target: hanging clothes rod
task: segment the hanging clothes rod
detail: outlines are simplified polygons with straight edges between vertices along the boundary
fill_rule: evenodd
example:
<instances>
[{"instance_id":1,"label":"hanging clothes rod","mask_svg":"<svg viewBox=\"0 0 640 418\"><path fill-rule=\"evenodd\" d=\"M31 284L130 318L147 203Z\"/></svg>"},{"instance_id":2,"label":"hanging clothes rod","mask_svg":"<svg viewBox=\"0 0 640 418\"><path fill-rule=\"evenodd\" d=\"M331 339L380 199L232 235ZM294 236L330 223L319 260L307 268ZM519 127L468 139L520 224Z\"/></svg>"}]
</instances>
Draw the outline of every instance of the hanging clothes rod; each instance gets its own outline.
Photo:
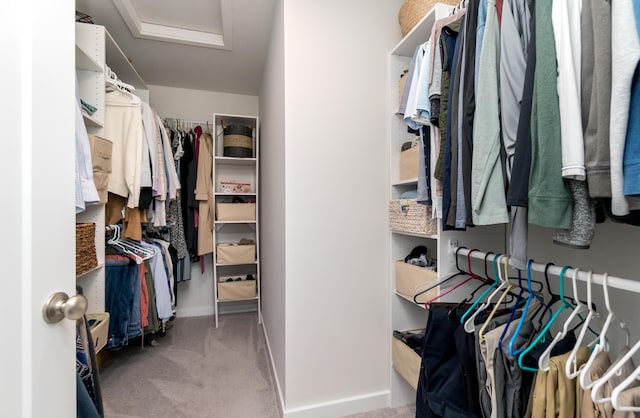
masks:
<instances>
[{"instance_id":1,"label":"hanging clothes rod","mask_svg":"<svg viewBox=\"0 0 640 418\"><path fill-rule=\"evenodd\" d=\"M607 284L610 289L611 287L631 292L640 293L640 281L631 280L625 278L621 278L609 275L607 280ZM455 254L458 249L457 256L466 256L473 250L452 245L450 253ZM553 265L548 268L548 273L559 277L563 266ZM545 272L545 264L534 262L531 265L531 270L539 272ZM592 275L592 283L603 285L603 275L594 273ZM477 250L471 253L471 257L484 260L487 253ZM588 271L580 270L578 274L577 279L584 282L587 282ZM566 271L565 278L569 278L573 277L575 269L571 268Z\"/></svg>"}]
</instances>

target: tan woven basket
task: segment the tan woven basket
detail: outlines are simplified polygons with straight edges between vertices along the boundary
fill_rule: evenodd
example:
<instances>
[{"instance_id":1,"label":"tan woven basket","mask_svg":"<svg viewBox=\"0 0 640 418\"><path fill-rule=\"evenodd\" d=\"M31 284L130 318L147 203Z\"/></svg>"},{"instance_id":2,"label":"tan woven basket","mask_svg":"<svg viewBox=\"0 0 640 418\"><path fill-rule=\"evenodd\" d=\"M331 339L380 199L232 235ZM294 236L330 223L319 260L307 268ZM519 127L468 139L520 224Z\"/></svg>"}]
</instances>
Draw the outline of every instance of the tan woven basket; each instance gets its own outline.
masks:
<instances>
[{"instance_id":1,"label":"tan woven basket","mask_svg":"<svg viewBox=\"0 0 640 418\"><path fill-rule=\"evenodd\" d=\"M434 7L436 3L441 3L449 5L455 5L459 3L459 0L412 0L405 0L402 5L399 11L398 20L401 27L403 37L407 35L422 18Z\"/></svg>"},{"instance_id":2,"label":"tan woven basket","mask_svg":"<svg viewBox=\"0 0 640 418\"><path fill-rule=\"evenodd\" d=\"M98 265L96 253L95 238L95 223L76 223L76 276L95 268Z\"/></svg>"},{"instance_id":3,"label":"tan woven basket","mask_svg":"<svg viewBox=\"0 0 640 418\"><path fill-rule=\"evenodd\" d=\"M398 199L389 201L389 220L390 230L395 231L413 233L428 235L437 235L437 219L431 218L431 207L417 203L417 199Z\"/></svg>"}]
</instances>

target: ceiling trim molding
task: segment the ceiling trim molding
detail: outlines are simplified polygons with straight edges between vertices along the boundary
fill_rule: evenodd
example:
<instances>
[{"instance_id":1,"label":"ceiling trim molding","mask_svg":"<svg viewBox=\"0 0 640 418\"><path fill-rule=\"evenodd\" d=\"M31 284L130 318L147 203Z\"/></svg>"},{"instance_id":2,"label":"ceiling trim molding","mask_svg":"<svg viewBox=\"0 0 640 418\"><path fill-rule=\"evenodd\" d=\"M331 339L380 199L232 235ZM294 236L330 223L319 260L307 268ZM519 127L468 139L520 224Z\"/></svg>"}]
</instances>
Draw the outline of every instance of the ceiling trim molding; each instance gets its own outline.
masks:
<instances>
[{"instance_id":1,"label":"ceiling trim molding","mask_svg":"<svg viewBox=\"0 0 640 418\"><path fill-rule=\"evenodd\" d=\"M221 8L223 33L220 34L180 28L143 22L139 16L130 0L113 0L114 4L134 37L161 41L182 44L227 50L232 50L232 0L220 0Z\"/></svg>"}]
</instances>

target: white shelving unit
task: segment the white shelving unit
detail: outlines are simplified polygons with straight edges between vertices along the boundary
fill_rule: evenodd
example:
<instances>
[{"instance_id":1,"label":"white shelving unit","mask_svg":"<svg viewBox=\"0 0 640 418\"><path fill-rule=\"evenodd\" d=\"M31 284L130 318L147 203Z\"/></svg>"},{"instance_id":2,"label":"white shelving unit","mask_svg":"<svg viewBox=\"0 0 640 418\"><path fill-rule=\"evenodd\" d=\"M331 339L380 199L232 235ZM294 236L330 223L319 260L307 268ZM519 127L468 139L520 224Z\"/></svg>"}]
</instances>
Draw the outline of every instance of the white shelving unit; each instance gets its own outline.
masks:
<instances>
[{"instance_id":1,"label":"white shelving unit","mask_svg":"<svg viewBox=\"0 0 640 418\"><path fill-rule=\"evenodd\" d=\"M431 235L390 230L391 300L391 323L392 329L388 332L391 340L392 330L401 330L424 329L428 314L423 305L414 304L413 299L395 292L395 261L403 259L415 246L422 245L427 246L429 256L437 258L438 280L444 279L457 271L455 261L455 254L449 251L452 244L456 243L472 248L477 245L482 248L490 247L497 251L504 250L505 226L475 227L466 231L442 231L438 221L438 233ZM400 155L401 147L404 142L412 140L413 135L408 133L406 127L397 111L398 103L400 74L409 67L410 61L417 46L427 41L435 21L450 14L452 7L447 5L438 3L397 45L391 52L389 57L390 75L388 98L392 98L388 104L390 119L389 141L390 153L390 199L398 199L403 192L417 188L417 178L400 180ZM391 398L392 406L406 405L415 402L415 391L403 377L392 368L391 385ZM460 291L456 290L440 301L459 301ZM438 288L441 293L460 282L454 280ZM435 135L435 128L431 127L431 135Z\"/></svg>"},{"instance_id":2,"label":"white shelving unit","mask_svg":"<svg viewBox=\"0 0 640 418\"><path fill-rule=\"evenodd\" d=\"M76 23L76 73L81 99L97 108L93 115L83 114L83 116L88 133L103 137L104 130L105 108L105 69L107 65L115 72L122 81L132 85L136 88L136 94L143 100L148 101L148 88L142 79L132 66L127 58L117 45L104 26L81 23ZM76 223L96 223L95 241L98 264L96 268L78 275L75 282L82 287L89 302L88 313L94 313L105 312L105 251L105 204L90 205L82 212L76 215Z\"/></svg>"},{"instance_id":3,"label":"white shelving unit","mask_svg":"<svg viewBox=\"0 0 640 418\"><path fill-rule=\"evenodd\" d=\"M256 207L256 220L215 220L214 225L213 241L214 245L214 267L213 271L214 287L214 310L216 326L218 328L220 308L221 304L237 305L255 301L258 320L261 324L261 297L259 222L259 159L258 118L249 116L221 114L213 114L215 129L213 167L213 182L215 202L220 203L230 202L234 198L239 198L246 202L255 201ZM224 126L237 125L248 127L252 129L252 156L245 158L224 156ZM256 255L255 261L232 264L224 264L218 263L216 250L217 245L223 243L237 243L243 238L255 241ZM255 294L246 294L237 298L222 298L218 286L222 280L228 277L243 278L240 282L226 283L222 286L248 286L246 279L248 275L252 275L255 280ZM220 181L232 181L251 184L250 192L228 193L223 191L220 185Z\"/></svg>"}]
</instances>

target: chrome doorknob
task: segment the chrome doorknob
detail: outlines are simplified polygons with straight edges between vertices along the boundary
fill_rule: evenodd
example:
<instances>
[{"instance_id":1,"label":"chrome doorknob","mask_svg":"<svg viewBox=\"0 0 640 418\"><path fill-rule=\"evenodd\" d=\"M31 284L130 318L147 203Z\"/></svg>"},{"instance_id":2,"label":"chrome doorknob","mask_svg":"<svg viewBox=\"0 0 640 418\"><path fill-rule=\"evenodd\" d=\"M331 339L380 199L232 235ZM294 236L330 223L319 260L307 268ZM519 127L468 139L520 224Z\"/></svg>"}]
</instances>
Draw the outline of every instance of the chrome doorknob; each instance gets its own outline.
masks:
<instances>
[{"instance_id":1,"label":"chrome doorknob","mask_svg":"<svg viewBox=\"0 0 640 418\"><path fill-rule=\"evenodd\" d=\"M87 312L88 302L85 296L79 294L69 297L65 292L58 292L51 295L43 307L43 317L46 322L51 324L60 322L64 318L75 320L79 319Z\"/></svg>"}]
</instances>

